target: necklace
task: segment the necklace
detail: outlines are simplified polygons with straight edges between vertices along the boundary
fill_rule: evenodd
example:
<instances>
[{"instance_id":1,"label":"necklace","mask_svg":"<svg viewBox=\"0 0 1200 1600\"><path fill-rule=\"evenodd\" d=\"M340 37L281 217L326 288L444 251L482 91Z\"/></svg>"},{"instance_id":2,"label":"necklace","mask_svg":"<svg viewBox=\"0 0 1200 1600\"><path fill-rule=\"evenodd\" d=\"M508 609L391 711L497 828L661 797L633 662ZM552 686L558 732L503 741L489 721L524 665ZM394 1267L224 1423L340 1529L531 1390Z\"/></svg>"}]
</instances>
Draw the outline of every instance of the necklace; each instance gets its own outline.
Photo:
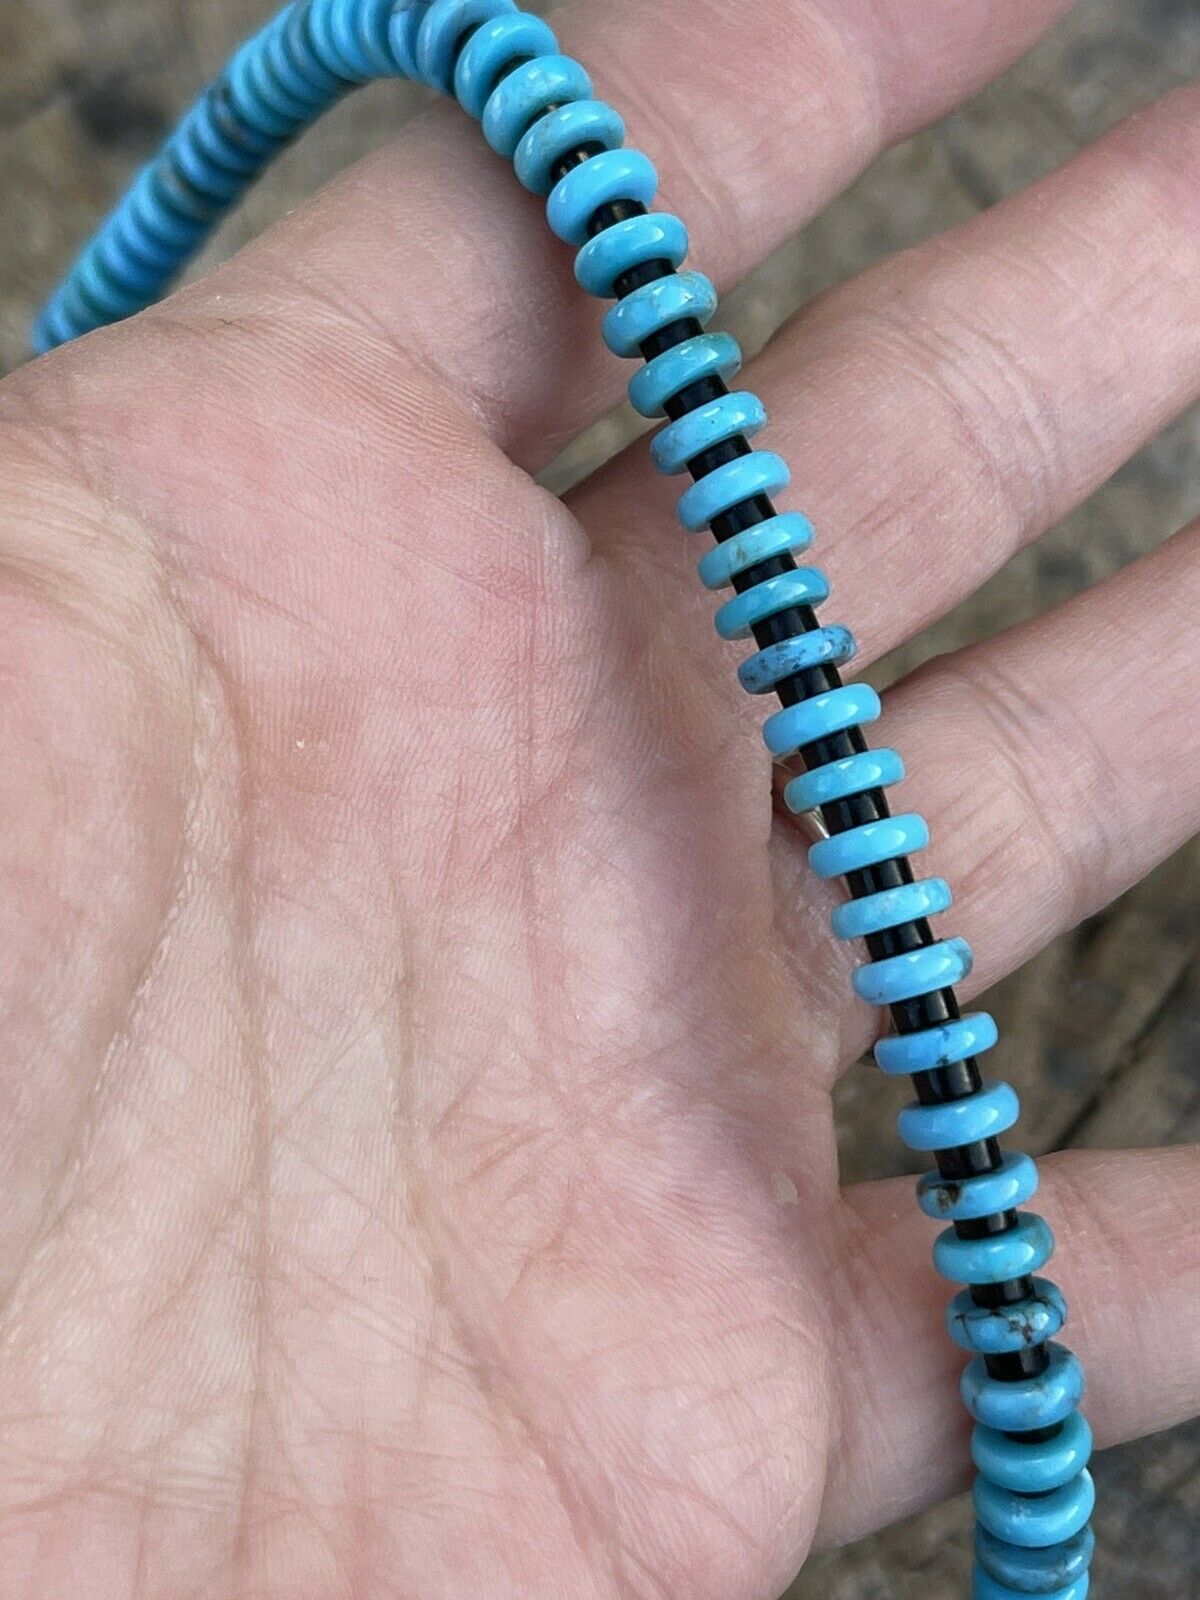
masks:
<instances>
[{"instance_id":1,"label":"necklace","mask_svg":"<svg viewBox=\"0 0 1200 1600\"><path fill-rule=\"evenodd\" d=\"M729 334L705 331L718 305L712 282L684 267L689 236L677 216L649 209L659 181L649 157L624 145L625 124L543 22L507 0L295 0L245 44L191 109L82 252L35 322L31 342L38 353L141 309L156 299L275 153L352 87L380 77L409 76L455 97L528 190L545 197L550 229L576 250L575 277L588 294L615 301L603 320L603 340L615 355L644 362L629 383L630 400L642 417L667 420L650 445L658 470L691 477L677 505L685 529L714 535L697 568L707 589L733 591L715 613L720 637L756 643L737 671L746 691L779 699L762 732L771 755L800 769L783 791L790 810L818 818L821 837L808 851L816 875L844 878L849 897L832 913L835 936L864 943L869 959L854 972L854 991L870 1005L889 1008L894 1031L874 1048L883 1073L912 1076L916 1099L899 1114L900 1136L934 1163L916 1187L920 1210L945 1224L932 1249L938 1272L963 1287L947 1308L949 1336L971 1358L962 1376L962 1397L975 1422L976 1600L1086 1600L1094 1538L1088 1524L1094 1500L1080 1362L1055 1339L1067 1318L1062 1292L1039 1274L1054 1248L1049 1226L1023 1207L1038 1187L1034 1161L998 1145L1019 1117L1013 1088L982 1077L976 1060L998 1040L990 1015L961 1013L953 987L971 971L971 951L962 939L935 937L928 920L951 907L951 889L940 877L917 877L908 858L930 842L922 816L890 813L885 791L905 773L897 751L870 748L862 732L882 711L876 691L839 675L856 651L850 631L817 618L830 586L819 567L796 564L815 537L807 517L773 505L791 476L781 456L749 444L767 422L756 395L729 387L742 355Z\"/></svg>"}]
</instances>

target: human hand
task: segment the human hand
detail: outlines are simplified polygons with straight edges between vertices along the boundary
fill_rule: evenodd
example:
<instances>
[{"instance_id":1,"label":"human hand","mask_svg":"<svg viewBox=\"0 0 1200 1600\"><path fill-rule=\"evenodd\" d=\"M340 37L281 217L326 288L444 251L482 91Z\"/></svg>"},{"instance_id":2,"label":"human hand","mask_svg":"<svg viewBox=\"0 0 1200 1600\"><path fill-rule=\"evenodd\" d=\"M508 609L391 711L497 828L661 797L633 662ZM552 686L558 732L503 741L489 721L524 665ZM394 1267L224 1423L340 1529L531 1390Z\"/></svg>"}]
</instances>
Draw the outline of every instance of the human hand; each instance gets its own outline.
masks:
<instances>
[{"instance_id":1,"label":"human hand","mask_svg":"<svg viewBox=\"0 0 1200 1600\"><path fill-rule=\"evenodd\" d=\"M636 447L559 504L527 475L617 397L623 379L532 202L456 113L442 106L203 284L17 374L2 391L3 879L8 1130L3 1153L0 1588L7 1600L208 1596L772 1600L813 1543L853 1537L962 1486L968 1459L939 1284L907 1180L839 1191L829 1091L879 1021L855 1003L795 829L772 815L764 756L662 485ZM855 626L866 662L919 630L1080 500L1200 389L1200 99L1186 94L1137 118L1033 192L822 299L753 366L835 581L834 614ZM1200 533L1196 529L1056 614L931 666L888 696L886 737L911 758L906 794L934 820L936 867L961 890L953 931L971 937L987 984L1143 874L1198 827ZM983 83L1064 7L1056 0L759 7L608 0L554 18L663 171L663 198L690 221L696 264L729 282L799 224L877 151ZM1051 1161L1043 1184L1101 1443L1171 1423L1200 1404L1194 1151Z\"/></svg>"}]
</instances>

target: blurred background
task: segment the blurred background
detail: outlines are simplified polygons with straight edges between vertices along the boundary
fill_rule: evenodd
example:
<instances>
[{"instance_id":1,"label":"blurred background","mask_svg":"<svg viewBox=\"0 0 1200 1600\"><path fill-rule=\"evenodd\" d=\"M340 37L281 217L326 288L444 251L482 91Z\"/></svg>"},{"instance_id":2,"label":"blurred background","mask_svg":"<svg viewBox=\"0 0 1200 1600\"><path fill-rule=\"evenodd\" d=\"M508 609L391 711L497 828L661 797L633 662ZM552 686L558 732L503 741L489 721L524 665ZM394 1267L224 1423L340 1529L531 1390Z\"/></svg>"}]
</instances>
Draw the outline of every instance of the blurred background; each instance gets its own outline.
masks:
<instances>
[{"instance_id":1,"label":"blurred background","mask_svg":"<svg viewBox=\"0 0 1200 1600\"><path fill-rule=\"evenodd\" d=\"M30 313L133 170L240 38L274 10L271 0L0 0L0 371L20 363ZM1028 60L949 120L893 151L726 302L726 322L755 350L805 299L883 256L957 223L1056 166L1136 106L1200 74L1200 0L1086 0ZM1026 1148L1144 1144L1200 1139L1200 845L1199 840L1106 912L1062 939L990 997L1008 1036L1006 1072L1023 1092ZM1200 418L1192 414L1159 438L1074 516L1013 562L966 605L871 675L882 683L927 656L1037 614L1137 557L1200 512ZM1115 1600L1193 1600L1200 1591L1200 1428L1198 1423L1100 1457L1099 1587ZM969 1538L969 1509L962 1500L845 1551L814 1558L786 1600L963 1600ZM199 269L257 232L363 150L380 142L422 99L408 88L378 84L343 105L284 158L214 242ZM843 1081L839 1107L844 1169L850 1179L903 1170L903 1158L864 1068ZM580 440L550 474L561 487L603 459L631 430L631 417L618 414Z\"/></svg>"}]
</instances>

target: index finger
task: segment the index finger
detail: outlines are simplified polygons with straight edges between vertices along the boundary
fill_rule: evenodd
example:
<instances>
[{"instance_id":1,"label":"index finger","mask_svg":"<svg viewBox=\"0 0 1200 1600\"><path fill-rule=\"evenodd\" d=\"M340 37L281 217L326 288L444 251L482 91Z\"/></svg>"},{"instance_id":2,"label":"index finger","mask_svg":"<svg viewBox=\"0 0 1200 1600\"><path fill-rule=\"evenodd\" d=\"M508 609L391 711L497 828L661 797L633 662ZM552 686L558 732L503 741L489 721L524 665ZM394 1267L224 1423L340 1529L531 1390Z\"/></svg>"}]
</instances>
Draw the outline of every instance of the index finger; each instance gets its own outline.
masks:
<instances>
[{"instance_id":1,"label":"index finger","mask_svg":"<svg viewBox=\"0 0 1200 1600\"><path fill-rule=\"evenodd\" d=\"M889 0L779 0L747 10L718 0L610 0L564 8L553 16L562 47L586 64L597 89L628 117L630 140L643 146L659 165L663 203L680 211L691 229L695 262L722 283L743 275L886 146L947 110L1016 58L1065 7L1065 0ZM271 384L269 334L286 320L291 346L309 328L314 346L329 342L331 308L382 347L399 346L448 382L497 442L524 465L536 467L619 396L622 373L593 336L594 311L576 290L561 249L537 223L533 204L460 115L443 108L408 125L395 144L359 165L317 201L283 223L206 285L175 302L173 316L236 318L255 328L249 371Z\"/></svg>"}]
</instances>

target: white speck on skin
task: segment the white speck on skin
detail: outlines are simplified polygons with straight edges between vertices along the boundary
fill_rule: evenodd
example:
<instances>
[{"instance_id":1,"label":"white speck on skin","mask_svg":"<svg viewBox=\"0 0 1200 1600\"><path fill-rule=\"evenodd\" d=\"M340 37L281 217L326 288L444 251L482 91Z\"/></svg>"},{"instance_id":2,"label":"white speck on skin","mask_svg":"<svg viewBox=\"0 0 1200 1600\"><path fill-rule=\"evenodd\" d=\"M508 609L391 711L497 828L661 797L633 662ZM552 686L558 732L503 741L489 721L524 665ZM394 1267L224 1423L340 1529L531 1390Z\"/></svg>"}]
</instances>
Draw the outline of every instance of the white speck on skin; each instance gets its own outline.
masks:
<instances>
[{"instance_id":1,"label":"white speck on skin","mask_svg":"<svg viewBox=\"0 0 1200 1600\"><path fill-rule=\"evenodd\" d=\"M771 1183L773 1197L778 1204L785 1206L793 1206L798 1204L798 1190L792 1179L785 1173L781 1171L776 1171L772 1174Z\"/></svg>"}]
</instances>

